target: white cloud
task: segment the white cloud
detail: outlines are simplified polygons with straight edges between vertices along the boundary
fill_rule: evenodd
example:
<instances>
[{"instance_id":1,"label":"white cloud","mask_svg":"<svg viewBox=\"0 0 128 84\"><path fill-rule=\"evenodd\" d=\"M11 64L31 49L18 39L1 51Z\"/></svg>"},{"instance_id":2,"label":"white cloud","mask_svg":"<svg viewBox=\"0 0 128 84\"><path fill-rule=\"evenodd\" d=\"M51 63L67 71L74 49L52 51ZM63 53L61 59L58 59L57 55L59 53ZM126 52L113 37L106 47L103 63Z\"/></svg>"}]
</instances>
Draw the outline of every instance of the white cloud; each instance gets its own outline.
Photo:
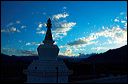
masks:
<instances>
[{"instance_id":1,"label":"white cloud","mask_svg":"<svg viewBox=\"0 0 128 84\"><path fill-rule=\"evenodd\" d=\"M122 43L127 41L127 31L121 28L117 27L113 27L112 29L107 29L107 30L95 33L94 34L96 38L94 39L96 39L102 36L102 37L106 37L107 38L108 37L112 39L112 42L116 42L121 44Z\"/></svg>"},{"instance_id":2,"label":"white cloud","mask_svg":"<svg viewBox=\"0 0 128 84\"><path fill-rule=\"evenodd\" d=\"M59 29L58 27L55 31L58 33L64 33L72 29L71 27L75 26L77 24L73 22L68 22L70 23L61 23L61 25Z\"/></svg>"},{"instance_id":3,"label":"white cloud","mask_svg":"<svg viewBox=\"0 0 128 84\"><path fill-rule=\"evenodd\" d=\"M24 45L29 46L36 45L36 46L40 45L40 43L34 42L28 42Z\"/></svg>"},{"instance_id":4,"label":"white cloud","mask_svg":"<svg viewBox=\"0 0 128 84\"><path fill-rule=\"evenodd\" d=\"M103 31L105 28L103 25L102 27Z\"/></svg>"},{"instance_id":5,"label":"white cloud","mask_svg":"<svg viewBox=\"0 0 128 84\"><path fill-rule=\"evenodd\" d=\"M10 55L23 56L37 56L37 52L36 51L26 50L19 50L12 48L1 48L1 53L6 54L12 56Z\"/></svg>"},{"instance_id":6,"label":"white cloud","mask_svg":"<svg viewBox=\"0 0 128 84\"><path fill-rule=\"evenodd\" d=\"M75 52L82 52L86 49L84 48L85 46L86 45L82 46L81 45L79 46L72 46L66 45L63 45L59 46L60 50L59 55L70 56L78 56L79 54ZM63 49L65 51L60 51ZM82 47L83 47L83 48L82 49Z\"/></svg>"},{"instance_id":7,"label":"white cloud","mask_svg":"<svg viewBox=\"0 0 128 84\"><path fill-rule=\"evenodd\" d=\"M3 29L1 29L1 32L7 32L7 30Z\"/></svg>"},{"instance_id":8,"label":"white cloud","mask_svg":"<svg viewBox=\"0 0 128 84\"><path fill-rule=\"evenodd\" d=\"M110 41L109 38L107 43L110 44L112 44L113 43L111 39Z\"/></svg>"},{"instance_id":9,"label":"white cloud","mask_svg":"<svg viewBox=\"0 0 128 84\"><path fill-rule=\"evenodd\" d=\"M121 23L126 23L126 21L121 21Z\"/></svg>"},{"instance_id":10,"label":"white cloud","mask_svg":"<svg viewBox=\"0 0 128 84\"><path fill-rule=\"evenodd\" d=\"M31 45L31 43L26 43L26 45Z\"/></svg>"},{"instance_id":11,"label":"white cloud","mask_svg":"<svg viewBox=\"0 0 128 84\"><path fill-rule=\"evenodd\" d=\"M124 25L125 28L127 28L127 21Z\"/></svg>"},{"instance_id":12,"label":"white cloud","mask_svg":"<svg viewBox=\"0 0 128 84\"><path fill-rule=\"evenodd\" d=\"M64 6L63 9L67 9L68 8Z\"/></svg>"},{"instance_id":13,"label":"white cloud","mask_svg":"<svg viewBox=\"0 0 128 84\"><path fill-rule=\"evenodd\" d=\"M20 30L16 29L18 28L13 27L11 29L10 27L10 32L20 32Z\"/></svg>"},{"instance_id":14,"label":"white cloud","mask_svg":"<svg viewBox=\"0 0 128 84\"><path fill-rule=\"evenodd\" d=\"M17 25L18 24L22 23L20 21L16 21Z\"/></svg>"},{"instance_id":15,"label":"white cloud","mask_svg":"<svg viewBox=\"0 0 128 84\"><path fill-rule=\"evenodd\" d=\"M127 31L124 29L116 27L111 28L113 29L107 29L99 32L93 33L92 33L87 37L83 37L76 40L72 42L68 43L68 45L72 46L76 46L80 47L84 45L97 43L96 40L98 40L99 37L104 37L108 39L112 38L111 39L111 42L109 39L109 43L114 44L120 44L121 45L122 43L122 46L127 43Z\"/></svg>"},{"instance_id":16,"label":"white cloud","mask_svg":"<svg viewBox=\"0 0 128 84\"><path fill-rule=\"evenodd\" d=\"M47 33L43 30L41 31L35 32L38 34L45 34Z\"/></svg>"},{"instance_id":17,"label":"white cloud","mask_svg":"<svg viewBox=\"0 0 128 84\"><path fill-rule=\"evenodd\" d=\"M9 32L7 33L12 32L20 32L20 30L14 27L12 27L8 29L1 29L1 32Z\"/></svg>"},{"instance_id":18,"label":"white cloud","mask_svg":"<svg viewBox=\"0 0 128 84\"><path fill-rule=\"evenodd\" d=\"M40 28L44 25L40 23L38 26Z\"/></svg>"},{"instance_id":19,"label":"white cloud","mask_svg":"<svg viewBox=\"0 0 128 84\"><path fill-rule=\"evenodd\" d=\"M21 28L22 29L26 28L27 26L22 25Z\"/></svg>"},{"instance_id":20,"label":"white cloud","mask_svg":"<svg viewBox=\"0 0 128 84\"><path fill-rule=\"evenodd\" d=\"M68 34L66 33L72 29L72 27L73 27L77 24L74 22L61 22L60 21L59 26L58 25L54 31L53 29L53 38L55 39L62 38Z\"/></svg>"},{"instance_id":21,"label":"white cloud","mask_svg":"<svg viewBox=\"0 0 128 84\"><path fill-rule=\"evenodd\" d=\"M46 23L42 23L40 22L38 26L37 30L41 30L42 27L46 27L47 26Z\"/></svg>"},{"instance_id":22,"label":"white cloud","mask_svg":"<svg viewBox=\"0 0 128 84\"><path fill-rule=\"evenodd\" d=\"M68 56L75 56L75 54L73 54L72 49L68 48L63 52L59 52L59 55Z\"/></svg>"},{"instance_id":23,"label":"white cloud","mask_svg":"<svg viewBox=\"0 0 128 84\"><path fill-rule=\"evenodd\" d=\"M70 49L68 49L63 53L67 56L72 56L73 54L72 55L72 50Z\"/></svg>"},{"instance_id":24,"label":"white cloud","mask_svg":"<svg viewBox=\"0 0 128 84\"><path fill-rule=\"evenodd\" d=\"M11 26L15 23L11 22L9 24L8 23L6 27L10 27Z\"/></svg>"},{"instance_id":25,"label":"white cloud","mask_svg":"<svg viewBox=\"0 0 128 84\"><path fill-rule=\"evenodd\" d=\"M114 18L114 22L118 22L120 21L116 18L115 20Z\"/></svg>"},{"instance_id":26,"label":"white cloud","mask_svg":"<svg viewBox=\"0 0 128 84\"><path fill-rule=\"evenodd\" d=\"M64 46L59 46L59 48L64 48Z\"/></svg>"},{"instance_id":27,"label":"white cloud","mask_svg":"<svg viewBox=\"0 0 128 84\"><path fill-rule=\"evenodd\" d=\"M119 14L122 15L126 13L122 12Z\"/></svg>"},{"instance_id":28,"label":"white cloud","mask_svg":"<svg viewBox=\"0 0 128 84\"><path fill-rule=\"evenodd\" d=\"M55 40L54 44L56 45L57 43Z\"/></svg>"},{"instance_id":29,"label":"white cloud","mask_svg":"<svg viewBox=\"0 0 128 84\"><path fill-rule=\"evenodd\" d=\"M99 51L104 50L106 51L110 49L106 47L96 47L94 48L90 48L93 50Z\"/></svg>"},{"instance_id":30,"label":"white cloud","mask_svg":"<svg viewBox=\"0 0 128 84\"><path fill-rule=\"evenodd\" d=\"M63 14L59 14L53 15L53 17L52 18L57 20L61 18L65 18L70 15L67 13L61 13Z\"/></svg>"},{"instance_id":31,"label":"white cloud","mask_svg":"<svg viewBox=\"0 0 128 84\"><path fill-rule=\"evenodd\" d=\"M61 25L63 28L69 28L77 24L73 22L69 22L71 23L65 23Z\"/></svg>"},{"instance_id":32,"label":"white cloud","mask_svg":"<svg viewBox=\"0 0 128 84\"><path fill-rule=\"evenodd\" d=\"M5 26L8 27L13 26L14 24L18 24L22 23L18 20L15 22L11 22Z\"/></svg>"},{"instance_id":33,"label":"white cloud","mask_svg":"<svg viewBox=\"0 0 128 84\"><path fill-rule=\"evenodd\" d=\"M80 38L72 42L70 42L66 45L73 46L74 46L78 48L85 47L85 46L98 43L98 41L92 41L96 39L96 37L95 37L90 36L86 38L84 37Z\"/></svg>"}]
</instances>

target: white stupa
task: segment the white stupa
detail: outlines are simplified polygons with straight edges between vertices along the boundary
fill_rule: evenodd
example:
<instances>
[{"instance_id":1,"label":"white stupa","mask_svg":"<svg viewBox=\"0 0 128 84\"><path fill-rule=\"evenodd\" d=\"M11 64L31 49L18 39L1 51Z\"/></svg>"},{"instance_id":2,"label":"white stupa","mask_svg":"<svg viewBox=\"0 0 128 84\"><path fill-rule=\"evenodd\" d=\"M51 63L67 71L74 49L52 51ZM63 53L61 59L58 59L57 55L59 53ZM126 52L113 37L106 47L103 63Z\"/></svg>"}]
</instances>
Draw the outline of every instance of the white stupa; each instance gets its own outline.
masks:
<instances>
[{"instance_id":1,"label":"white stupa","mask_svg":"<svg viewBox=\"0 0 128 84\"><path fill-rule=\"evenodd\" d=\"M39 60L36 60L31 63L28 67L27 70L23 70L25 71L23 72L27 74L27 83L67 83L68 81L68 79L69 71L67 67L62 60L57 60L57 55L58 57L59 50L58 46L53 44L54 42L52 38L51 27L51 22L50 17L47 22L47 30L45 38L42 45L41 43L37 49L39 57Z\"/></svg>"}]
</instances>

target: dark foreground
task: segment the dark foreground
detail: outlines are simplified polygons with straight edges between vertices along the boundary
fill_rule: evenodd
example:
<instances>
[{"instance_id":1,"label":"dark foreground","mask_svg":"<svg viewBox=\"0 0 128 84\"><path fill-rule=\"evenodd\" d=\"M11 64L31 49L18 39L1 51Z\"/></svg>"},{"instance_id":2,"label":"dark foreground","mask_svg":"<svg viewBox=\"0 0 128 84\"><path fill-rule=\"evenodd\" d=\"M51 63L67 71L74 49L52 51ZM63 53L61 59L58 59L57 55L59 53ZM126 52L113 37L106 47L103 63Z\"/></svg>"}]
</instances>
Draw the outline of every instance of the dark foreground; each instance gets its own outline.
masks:
<instances>
[{"instance_id":1,"label":"dark foreground","mask_svg":"<svg viewBox=\"0 0 128 84\"><path fill-rule=\"evenodd\" d=\"M100 54L95 54L87 58L81 58L83 59L77 58L57 58L59 59L63 59L68 68L73 71L73 74L69 75L69 82L74 83L127 83L127 45L118 49L112 50L110 50L104 53ZM27 79L25 74L23 74L23 70L26 69L27 69L28 65L34 60L37 60L38 58L38 56L28 56L30 57L24 56L19 57L15 56L9 56L2 54L1 55L2 58L1 63L1 67L0 65L1 71L1 75L0 79L2 82L6 82L10 83L17 82L22 83L26 82Z\"/></svg>"}]
</instances>

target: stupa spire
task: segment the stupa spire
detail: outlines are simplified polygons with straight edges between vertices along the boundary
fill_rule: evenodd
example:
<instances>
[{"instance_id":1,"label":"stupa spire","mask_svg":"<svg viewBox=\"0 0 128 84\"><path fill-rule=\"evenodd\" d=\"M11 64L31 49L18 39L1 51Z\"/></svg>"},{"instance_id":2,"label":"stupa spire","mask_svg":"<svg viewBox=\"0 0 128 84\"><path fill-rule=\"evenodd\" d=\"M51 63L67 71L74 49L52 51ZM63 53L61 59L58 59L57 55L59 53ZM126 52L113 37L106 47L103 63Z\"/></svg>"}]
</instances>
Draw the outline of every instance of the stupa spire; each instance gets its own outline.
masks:
<instances>
[{"instance_id":1,"label":"stupa spire","mask_svg":"<svg viewBox=\"0 0 128 84\"><path fill-rule=\"evenodd\" d=\"M45 38L43 42L45 44L53 44L54 42L52 37L51 28L52 26L50 18L47 20L47 30Z\"/></svg>"}]
</instances>

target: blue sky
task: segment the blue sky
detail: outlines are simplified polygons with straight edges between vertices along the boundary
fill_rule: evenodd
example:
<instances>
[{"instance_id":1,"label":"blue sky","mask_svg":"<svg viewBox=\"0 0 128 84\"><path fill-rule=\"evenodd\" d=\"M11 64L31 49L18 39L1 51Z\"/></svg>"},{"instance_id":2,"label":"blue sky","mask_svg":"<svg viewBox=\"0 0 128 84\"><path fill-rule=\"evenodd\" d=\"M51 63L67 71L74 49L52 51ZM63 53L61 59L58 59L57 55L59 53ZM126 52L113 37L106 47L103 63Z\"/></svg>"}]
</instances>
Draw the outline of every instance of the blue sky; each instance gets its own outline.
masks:
<instances>
[{"instance_id":1,"label":"blue sky","mask_svg":"<svg viewBox=\"0 0 128 84\"><path fill-rule=\"evenodd\" d=\"M46 31L46 22L49 17L51 18L52 22L52 30L53 38L60 49L59 55L74 56L78 56L80 52L81 53L87 54L96 53L101 53L106 51L110 49L114 49L123 46L127 44L127 6L126 1L2 1L1 4L1 53L2 53L10 55L18 55L18 56L22 55L26 56L33 55L37 54L37 48L39 45L44 39L44 38Z\"/></svg>"}]
</instances>

